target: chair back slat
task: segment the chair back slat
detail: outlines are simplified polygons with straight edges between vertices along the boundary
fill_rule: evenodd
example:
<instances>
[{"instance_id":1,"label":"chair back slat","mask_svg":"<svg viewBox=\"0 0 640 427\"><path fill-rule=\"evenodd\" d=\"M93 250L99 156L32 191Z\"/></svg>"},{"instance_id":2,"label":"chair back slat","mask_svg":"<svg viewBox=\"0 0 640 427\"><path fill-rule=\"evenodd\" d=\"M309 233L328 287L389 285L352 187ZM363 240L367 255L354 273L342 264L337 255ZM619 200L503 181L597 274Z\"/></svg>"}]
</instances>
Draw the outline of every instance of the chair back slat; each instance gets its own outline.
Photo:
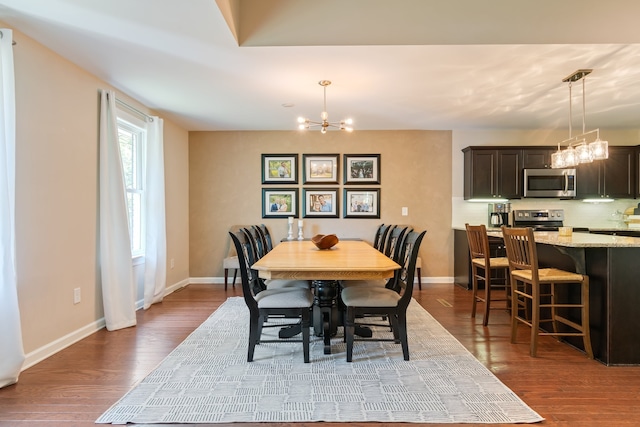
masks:
<instances>
[{"instance_id":1,"label":"chair back slat","mask_svg":"<svg viewBox=\"0 0 640 427\"><path fill-rule=\"evenodd\" d=\"M468 243L471 257L472 259L477 258L481 258L485 259L486 265L489 265L490 254L488 237L486 228L483 224L479 225L473 225L465 224L467 232Z\"/></svg>"},{"instance_id":2,"label":"chair back slat","mask_svg":"<svg viewBox=\"0 0 640 427\"><path fill-rule=\"evenodd\" d=\"M505 246L509 263L510 271L519 270L531 270L534 281L538 281L538 263L537 252L533 230L531 227L519 228L511 228L503 226L502 229Z\"/></svg>"},{"instance_id":3,"label":"chair back slat","mask_svg":"<svg viewBox=\"0 0 640 427\"><path fill-rule=\"evenodd\" d=\"M388 234L387 240L385 246L384 254L389 257L395 261L396 257L398 256L398 252L400 248L398 244L402 239L405 233L408 231L408 227L394 226Z\"/></svg>"},{"instance_id":4,"label":"chair back slat","mask_svg":"<svg viewBox=\"0 0 640 427\"><path fill-rule=\"evenodd\" d=\"M273 249L273 240L269 231L265 224L260 224L258 227L260 232L261 232L264 239L265 247L265 253L267 253Z\"/></svg>"}]
</instances>

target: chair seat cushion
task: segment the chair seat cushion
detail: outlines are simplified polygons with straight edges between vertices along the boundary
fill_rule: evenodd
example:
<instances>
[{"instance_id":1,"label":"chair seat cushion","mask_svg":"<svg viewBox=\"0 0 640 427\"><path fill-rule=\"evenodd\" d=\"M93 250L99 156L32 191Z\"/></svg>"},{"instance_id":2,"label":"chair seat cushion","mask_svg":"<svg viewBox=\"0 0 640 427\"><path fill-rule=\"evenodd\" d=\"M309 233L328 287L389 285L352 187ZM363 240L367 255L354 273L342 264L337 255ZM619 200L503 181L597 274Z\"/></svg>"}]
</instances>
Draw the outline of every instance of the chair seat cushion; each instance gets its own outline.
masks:
<instances>
[{"instance_id":1,"label":"chair seat cushion","mask_svg":"<svg viewBox=\"0 0 640 427\"><path fill-rule=\"evenodd\" d=\"M286 289L268 289L258 293L255 298L259 308L301 308L310 307L313 303L313 295L311 291L302 289L292 288Z\"/></svg>"},{"instance_id":2,"label":"chair seat cushion","mask_svg":"<svg viewBox=\"0 0 640 427\"><path fill-rule=\"evenodd\" d=\"M538 269L539 282L581 282L584 277L580 274L552 268ZM512 272L512 276L523 280L532 281L532 274L531 270L516 270Z\"/></svg>"},{"instance_id":3,"label":"chair seat cushion","mask_svg":"<svg viewBox=\"0 0 640 427\"><path fill-rule=\"evenodd\" d=\"M387 279L378 279L376 280L345 280L341 282L341 287L344 289L351 287L371 286L376 287L385 287L387 283Z\"/></svg>"},{"instance_id":4,"label":"chair seat cushion","mask_svg":"<svg viewBox=\"0 0 640 427\"><path fill-rule=\"evenodd\" d=\"M350 287L343 290L341 294L342 300L346 306L361 307L396 307L401 297L398 293L390 289L377 287L357 286L359 287Z\"/></svg>"},{"instance_id":5,"label":"chair seat cushion","mask_svg":"<svg viewBox=\"0 0 640 427\"><path fill-rule=\"evenodd\" d=\"M266 284L267 289L287 289L291 288L304 289L310 289L310 285L309 281L303 280L274 279L270 279L265 281L265 286Z\"/></svg>"},{"instance_id":6,"label":"chair seat cushion","mask_svg":"<svg viewBox=\"0 0 640 427\"><path fill-rule=\"evenodd\" d=\"M239 263L238 256L233 256L225 258L224 257L223 264L223 268L228 269L239 269Z\"/></svg>"},{"instance_id":7,"label":"chair seat cushion","mask_svg":"<svg viewBox=\"0 0 640 427\"><path fill-rule=\"evenodd\" d=\"M494 258L490 258L490 268L505 268L509 267L508 258L504 257L496 257ZM472 258L472 263L483 268L485 267L485 258Z\"/></svg>"}]
</instances>

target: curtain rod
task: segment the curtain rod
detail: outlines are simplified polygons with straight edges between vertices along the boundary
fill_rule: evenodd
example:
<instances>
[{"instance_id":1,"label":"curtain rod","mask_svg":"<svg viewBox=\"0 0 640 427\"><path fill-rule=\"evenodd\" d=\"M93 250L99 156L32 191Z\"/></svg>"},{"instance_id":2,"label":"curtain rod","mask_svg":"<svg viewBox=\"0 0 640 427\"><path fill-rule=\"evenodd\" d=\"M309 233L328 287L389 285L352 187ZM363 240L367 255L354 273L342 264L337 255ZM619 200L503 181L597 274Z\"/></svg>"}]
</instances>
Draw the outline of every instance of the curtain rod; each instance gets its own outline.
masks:
<instances>
[{"instance_id":1,"label":"curtain rod","mask_svg":"<svg viewBox=\"0 0 640 427\"><path fill-rule=\"evenodd\" d=\"M12 45L16 45L18 43L14 40L12 40ZM1 30L0 31L0 38L3 38L4 36Z\"/></svg>"},{"instance_id":2,"label":"curtain rod","mask_svg":"<svg viewBox=\"0 0 640 427\"><path fill-rule=\"evenodd\" d=\"M152 122L154 121L153 117L122 101L116 97L116 103L145 118Z\"/></svg>"}]
</instances>

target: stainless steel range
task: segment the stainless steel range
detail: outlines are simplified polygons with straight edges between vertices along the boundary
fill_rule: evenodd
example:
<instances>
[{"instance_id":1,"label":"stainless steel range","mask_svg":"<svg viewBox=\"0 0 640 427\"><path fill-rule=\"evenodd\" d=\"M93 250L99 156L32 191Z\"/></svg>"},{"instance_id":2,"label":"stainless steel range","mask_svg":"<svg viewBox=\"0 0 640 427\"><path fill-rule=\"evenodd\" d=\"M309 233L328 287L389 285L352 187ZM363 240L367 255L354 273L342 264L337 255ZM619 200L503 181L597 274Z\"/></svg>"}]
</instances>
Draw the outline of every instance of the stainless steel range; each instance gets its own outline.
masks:
<instances>
[{"instance_id":1,"label":"stainless steel range","mask_svg":"<svg viewBox=\"0 0 640 427\"><path fill-rule=\"evenodd\" d=\"M558 231L558 227L562 227L564 224L564 209L541 209L537 210L513 210L513 227L531 227L538 231Z\"/></svg>"}]
</instances>

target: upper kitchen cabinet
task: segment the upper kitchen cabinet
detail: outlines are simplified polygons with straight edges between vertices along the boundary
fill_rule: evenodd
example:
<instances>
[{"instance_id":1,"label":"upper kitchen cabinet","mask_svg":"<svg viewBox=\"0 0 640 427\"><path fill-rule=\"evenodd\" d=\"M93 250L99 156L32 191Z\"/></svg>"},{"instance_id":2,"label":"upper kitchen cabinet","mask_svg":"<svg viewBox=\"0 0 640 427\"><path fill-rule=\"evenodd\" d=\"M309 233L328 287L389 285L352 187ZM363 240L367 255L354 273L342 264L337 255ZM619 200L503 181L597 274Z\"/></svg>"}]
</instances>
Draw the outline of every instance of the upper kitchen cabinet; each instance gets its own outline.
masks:
<instances>
[{"instance_id":1,"label":"upper kitchen cabinet","mask_svg":"<svg viewBox=\"0 0 640 427\"><path fill-rule=\"evenodd\" d=\"M576 169L576 197L580 199L591 198L634 198L636 191L636 169L635 165L637 153L636 147L616 146L609 146L609 155L608 159L578 165Z\"/></svg>"},{"instance_id":2,"label":"upper kitchen cabinet","mask_svg":"<svg viewBox=\"0 0 640 427\"><path fill-rule=\"evenodd\" d=\"M468 147L462 150L464 154L464 199L482 198L484 199L499 198L512 199L521 198L522 194L521 174L522 166L522 149L495 147Z\"/></svg>"},{"instance_id":3,"label":"upper kitchen cabinet","mask_svg":"<svg viewBox=\"0 0 640 427\"><path fill-rule=\"evenodd\" d=\"M542 147L540 148L526 148L522 150L523 168L528 169L544 169L551 168L551 156L558 148L546 148Z\"/></svg>"}]
</instances>

